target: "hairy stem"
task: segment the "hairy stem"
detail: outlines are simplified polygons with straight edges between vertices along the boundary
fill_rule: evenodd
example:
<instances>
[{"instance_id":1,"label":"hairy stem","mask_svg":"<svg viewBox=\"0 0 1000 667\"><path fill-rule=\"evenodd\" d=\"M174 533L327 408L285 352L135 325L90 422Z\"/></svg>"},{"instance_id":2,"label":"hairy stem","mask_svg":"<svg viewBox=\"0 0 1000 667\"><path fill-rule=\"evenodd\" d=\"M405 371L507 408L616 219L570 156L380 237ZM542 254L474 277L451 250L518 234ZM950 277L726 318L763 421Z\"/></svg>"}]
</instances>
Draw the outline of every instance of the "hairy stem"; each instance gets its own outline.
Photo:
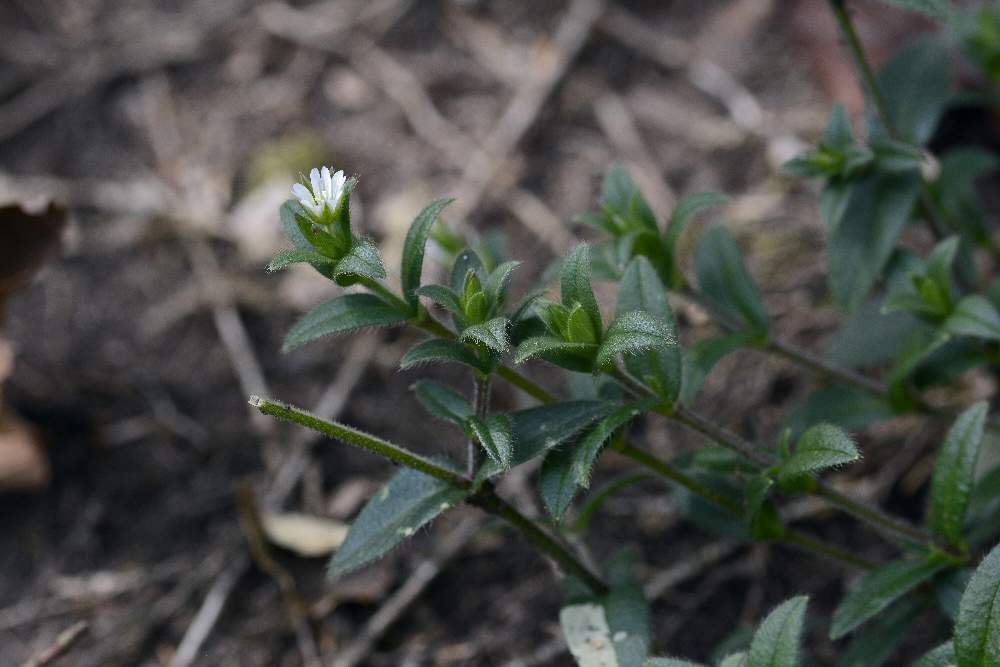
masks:
<instances>
[{"instance_id":1,"label":"hairy stem","mask_svg":"<svg viewBox=\"0 0 1000 667\"><path fill-rule=\"evenodd\" d=\"M790 545L798 547L803 550L826 557L832 560L847 564L858 569L873 570L877 565L838 547L812 537L793 529L786 529L781 541Z\"/></svg>"},{"instance_id":2,"label":"hairy stem","mask_svg":"<svg viewBox=\"0 0 1000 667\"><path fill-rule=\"evenodd\" d=\"M491 383L491 377L482 377L477 373L474 379L473 409L476 415L484 423L489 410L489 402ZM475 476L480 464L480 445L474 439L470 438L467 444L467 476L472 480Z\"/></svg>"},{"instance_id":3,"label":"hairy stem","mask_svg":"<svg viewBox=\"0 0 1000 667\"><path fill-rule=\"evenodd\" d=\"M249 403L262 413L304 426L329 437L377 454L401 465L414 469L458 488L471 489L471 481L432 460L383 439L337 422L329 421L303 409L282 402L251 395Z\"/></svg>"},{"instance_id":4,"label":"hairy stem","mask_svg":"<svg viewBox=\"0 0 1000 667\"><path fill-rule=\"evenodd\" d=\"M950 548L940 543L929 534L906 521L889 515L875 507L862 504L852 500L820 480L811 494L823 499L842 510L867 523L881 532L899 539L952 553ZM704 435L711 440L742 455L752 461L766 468L776 463L770 455L760 451L751 444L726 429L718 426L697 413L683 407L676 407L672 415L665 415Z\"/></svg>"},{"instance_id":5,"label":"hairy stem","mask_svg":"<svg viewBox=\"0 0 1000 667\"><path fill-rule=\"evenodd\" d=\"M668 463L641 449L626 444L616 450L623 456L631 459L652 472L684 488L693 494L715 505L721 509L737 517L742 517L743 513L740 504L708 487ZM856 568L868 570L874 568L873 564L835 546L804 534L794 529L786 528L783 535L778 541L795 546L803 550L835 560Z\"/></svg>"},{"instance_id":6,"label":"hairy stem","mask_svg":"<svg viewBox=\"0 0 1000 667\"><path fill-rule=\"evenodd\" d=\"M557 540L539 526L536 522L522 514L512 506L507 503L494 492L488 485L484 490L472 497L469 502L505 520L519 531L525 538L555 561L565 574L575 577L583 583L596 595L604 595L609 591L608 587L599 576L595 574Z\"/></svg>"}]
</instances>

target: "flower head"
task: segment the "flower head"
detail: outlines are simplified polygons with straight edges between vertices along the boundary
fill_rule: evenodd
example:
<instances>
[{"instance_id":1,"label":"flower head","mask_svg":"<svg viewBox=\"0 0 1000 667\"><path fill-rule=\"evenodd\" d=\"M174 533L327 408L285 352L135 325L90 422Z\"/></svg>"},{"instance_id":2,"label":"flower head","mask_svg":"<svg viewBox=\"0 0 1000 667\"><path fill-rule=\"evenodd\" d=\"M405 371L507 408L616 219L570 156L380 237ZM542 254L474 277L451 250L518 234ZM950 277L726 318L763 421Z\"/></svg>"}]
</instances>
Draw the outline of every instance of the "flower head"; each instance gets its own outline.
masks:
<instances>
[{"instance_id":1,"label":"flower head","mask_svg":"<svg viewBox=\"0 0 1000 667\"><path fill-rule=\"evenodd\" d=\"M347 179L342 170L331 174L330 169L324 165L321 170L313 168L310 173L311 190L301 183L297 183L292 186L292 192L305 209L317 219L322 220L328 215L337 211L345 194L347 183Z\"/></svg>"}]
</instances>

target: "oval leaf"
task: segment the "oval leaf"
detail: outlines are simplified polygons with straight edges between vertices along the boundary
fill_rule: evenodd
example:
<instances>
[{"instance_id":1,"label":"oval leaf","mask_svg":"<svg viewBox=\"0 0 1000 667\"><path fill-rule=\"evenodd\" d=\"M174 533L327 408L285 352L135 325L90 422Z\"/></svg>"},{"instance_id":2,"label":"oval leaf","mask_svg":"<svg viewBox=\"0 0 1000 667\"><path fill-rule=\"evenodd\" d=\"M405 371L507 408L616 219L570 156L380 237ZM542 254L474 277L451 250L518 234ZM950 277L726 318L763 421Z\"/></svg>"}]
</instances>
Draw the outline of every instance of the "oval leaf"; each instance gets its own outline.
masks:
<instances>
[{"instance_id":1,"label":"oval leaf","mask_svg":"<svg viewBox=\"0 0 1000 667\"><path fill-rule=\"evenodd\" d=\"M583 243L572 250L563 262L561 270L561 298L563 305L571 308L579 303L584 309L591 322L593 331L599 332L603 331L603 321L591 284L591 267L589 246Z\"/></svg>"},{"instance_id":2,"label":"oval leaf","mask_svg":"<svg viewBox=\"0 0 1000 667\"><path fill-rule=\"evenodd\" d=\"M724 227L713 227L702 235L695 252L695 266L699 284L708 299L721 311L757 333L766 333L768 326L768 318L761 298L745 265L738 244Z\"/></svg>"},{"instance_id":3,"label":"oval leaf","mask_svg":"<svg viewBox=\"0 0 1000 667\"><path fill-rule=\"evenodd\" d=\"M613 361L619 354L627 356L649 351L667 351L678 346L676 338L667 326L659 319L643 311L633 311L620 314L609 326L597 353L595 368L602 368Z\"/></svg>"},{"instance_id":4,"label":"oval leaf","mask_svg":"<svg viewBox=\"0 0 1000 667\"><path fill-rule=\"evenodd\" d=\"M860 455L854 443L848 434L841 429L829 423L820 423L806 430L798 440L794 451L788 460L781 464L780 475L784 477L790 477L848 463L857 460Z\"/></svg>"},{"instance_id":5,"label":"oval leaf","mask_svg":"<svg viewBox=\"0 0 1000 667\"><path fill-rule=\"evenodd\" d=\"M388 326L404 322L408 319L408 314L399 311L393 306L370 294L346 294L319 305L298 321L286 336L282 351L289 351L323 336L348 332L364 328Z\"/></svg>"},{"instance_id":6,"label":"oval leaf","mask_svg":"<svg viewBox=\"0 0 1000 667\"><path fill-rule=\"evenodd\" d=\"M346 538L332 560L329 569L329 577L335 578L354 570L384 555L447 509L463 501L471 492L453 486L414 470L407 468L400 471L368 502L350 528Z\"/></svg>"},{"instance_id":7,"label":"oval leaf","mask_svg":"<svg viewBox=\"0 0 1000 667\"><path fill-rule=\"evenodd\" d=\"M435 382L425 380L417 382L411 387L420 402L428 412L442 420L451 422L464 428L467 419L475 413L467 398L452 389Z\"/></svg>"},{"instance_id":8,"label":"oval leaf","mask_svg":"<svg viewBox=\"0 0 1000 667\"><path fill-rule=\"evenodd\" d=\"M625 405L619 408L598 423L577 445L574 449L572 459L572 476L576 483L585 487L589 487L591 469L599 454L605 442L621 427L631 420L658 405L662 401L657 396Z\"/></svg>"},{"instance_id":9,"label":"oval leaf","mask_svg":"<svg viewBox=\"0 0 1000 667\"><path fill-rule=\"evenodd\" d=\"M436 200L425 207L416 217L409 228L404 244L401 269L401 281L404 297L411 305L415 311L417 305L416 289L420 287L426 243L429 237L433 225L444 208L455 200L448 198Z\"/></svg>"},{"instance_id":10,"label":"oval leaf","mask_svg":"<svg viewBox=\"0 0 1000 667\"><path fill-rule=\"evenodd\" d=\"M974 573L961 599L955 631L954 648L959 667L988 667L1000 664L1000 546L997 546L984 558Z\"/></svg>"},{"instance_id":11,"label":"oval leaf","mask_svg":"<svg viewBox=\"0 0 1000 667\"><path fill-rule=\"evenodd\" d=\"M484 373L488 370L466 345L453 340L433 338L420 342L407 352L400 361L400 368L405 370L421 364L430 363L459 363L471 367Z\"/></svg>"},{"instance_id":12,"label":"oval leaf","mask_svg":"<svg viewBox=\"0 0 1000 667\"><path fill-rule=\"evenodd\" d=\"M947 566L946 561L935 559L925 560L900 560L880 567L863 576L843 599L834 614L830 635L835 641L880 612L896 600L933 576Z\"/></svg>"},{"instance_id":13,"label":"oval leaf","mask_svg":"<svg viewBox=\"0 0 1000 667\"><path fill-rule=\"evenodd\" d=\"M965 521L965 517L975 480L975 469L983 436L988 407L984 400L973 405L961 414L950 429L941 447L932 480L927 520L928 528L955 546L962 544L962 531Z\"/></svg>"},{"instance_id":14,"label":"oval leaf","mask_svg":"<svg viewBox=\"0 0 1000 667\"><path fill-rule=\"evenodd\" d=\"M799 667L799 648L804 616L809 599L807 596L798 596L783 603L773 610L760 625L755 633L751 643L746 662L747 667Z\"/></svg>"}]
</instances>

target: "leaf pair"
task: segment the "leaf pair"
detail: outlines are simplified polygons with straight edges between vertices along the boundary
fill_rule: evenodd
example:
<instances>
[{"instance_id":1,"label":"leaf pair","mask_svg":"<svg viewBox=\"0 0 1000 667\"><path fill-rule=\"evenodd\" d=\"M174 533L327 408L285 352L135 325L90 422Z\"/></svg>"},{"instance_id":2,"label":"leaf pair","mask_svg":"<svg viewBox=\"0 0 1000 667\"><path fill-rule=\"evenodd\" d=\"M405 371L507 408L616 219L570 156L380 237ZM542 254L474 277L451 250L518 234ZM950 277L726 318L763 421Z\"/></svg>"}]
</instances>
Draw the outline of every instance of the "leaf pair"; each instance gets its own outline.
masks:
<instances>
[{"instance_id":1,"label":"leaf pair","mask_svg":"<svg viewBox=\"0 0 1000 667\"><path fill-rule=\"evenodd\" d=\"M435 417L454 424L461 428L483 448L487 455L503 469L510 468L514 453L514 445L511 418L502 414L491 415L483 419L476 416L473 407L465 397L454 390L432 381L418 381L412 388L421 404Z\"/></svg>"},{"instance_id":2,"label":"leaf pair","mask_svg":"<svg viewBox=\"0 0 1000 667\"><path fill-rule=\"evenodd\" d=\"M561 272L561 303L537 302L535 308L548 331L545 335L531 337L521 343L515 354L515 362L521 363L533 357L539 356L554 364L579 372L597 372L610 365L618 355L628 356L655 350L666 351L677 345L671 324L645 311L639 310L620 312L605 332L601 314L590 282L591 266L588 245L580 245L564 260Z\"/></svg>"},{"instance_id":3,"label":"leaf pair","mask_svg":"<svg viewBox=\"0 0 1000 667\"><path fill-rule=\"evenodd\" d=\"M684 198L676 205L661 235L656 218L641 192L621 165L614 165L606 174L599 202L601 208L599 212L581 215L577 221L595 227L613 237L611 241L599 248L598 256L604 260L601 272L608 278L617 279L624 268L636 257L646 257L665 285L678 289L685 283L677 259L677 245L682 232L702 211L727 203L728 197L717 193L697 193Z\"/></svg>"}]
</instances>

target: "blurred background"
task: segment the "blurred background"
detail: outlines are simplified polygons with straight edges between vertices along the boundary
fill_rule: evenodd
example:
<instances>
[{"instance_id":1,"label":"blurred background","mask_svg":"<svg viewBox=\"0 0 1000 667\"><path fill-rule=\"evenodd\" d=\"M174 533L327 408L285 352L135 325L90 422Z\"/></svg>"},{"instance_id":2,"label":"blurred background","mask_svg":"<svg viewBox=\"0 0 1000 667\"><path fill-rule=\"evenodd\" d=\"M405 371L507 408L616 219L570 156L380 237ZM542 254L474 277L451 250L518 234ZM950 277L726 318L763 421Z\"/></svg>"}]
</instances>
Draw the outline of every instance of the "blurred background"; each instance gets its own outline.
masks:
<instances>
[{"instance_id":1,"label":"blurred background","mask_svg":"<svg viewBox=\"0 0 1000 667\"><path fill-rule=\"evenodd\" d=\"M0 259L13 268L0 282L6 313L0 335L0 667L20 664L62 637L76 637L64 665L570 665L558 628L559 592L543 559L473 510L453 512L385 560L333 585L323 579L325 560L362 504L393 471L379 460L250 413L248 394L274 395L427 452L462 446L459 439L429 420L406 389L418 376L396 366L417 335L388 330L331 340L281 355L282 335L301 313L334 294L333 286L308 268L266 275L266 262L284 246L277 211L299 173L326 163L361 179L352 201L356 227L377 238L391 276L412 216L432 197L457 196L443 218L454 230L503 245L518 259L517 293L583 235L572 217L593 207L605 168L623 162L663 219L680 196L709 189L732 195L719 216L740 239L782 335L818 351L839 319L827 296L815 190L780 176L777 167L820 135L833 99L857 112L862 100L822 0L633 1L339 0L255 2L251 0L5 0L0 6L0 204L24 204L0 209ZM817 612L828 611L843 583L837 568L780 547L748 547L701 533L683 520L661 486L640 484L607 505L592 550L603 555L631 540L638 543L658 641L672 653L706 660L713 646L793 592L811 593ZM709 413L750 437L772 433L782 414L808 391L812 380L781 362L748 352L727 360L709 379L701 401ZM926 27L918 18L858 1L858 20L876 60ZM911 480L877 476L867 492L914 516L927 473L917 467ZM870 558L887 547L849 522L823 520L816 529ZM651 421L640 432L649 447L669 457L693 447L690 435ZM691 303L674 303L685 342L713 331L704 312ZM503 492L529 513L539 507L529 470L513 475ZM498 387L498 408L526 407L520 394ZM809 645L819 657L835 655L822 632ZM465 378L436 368L431 374L459 386ZM900 425L866 437L901 438Z\"/></svg>"}]
</instances>

